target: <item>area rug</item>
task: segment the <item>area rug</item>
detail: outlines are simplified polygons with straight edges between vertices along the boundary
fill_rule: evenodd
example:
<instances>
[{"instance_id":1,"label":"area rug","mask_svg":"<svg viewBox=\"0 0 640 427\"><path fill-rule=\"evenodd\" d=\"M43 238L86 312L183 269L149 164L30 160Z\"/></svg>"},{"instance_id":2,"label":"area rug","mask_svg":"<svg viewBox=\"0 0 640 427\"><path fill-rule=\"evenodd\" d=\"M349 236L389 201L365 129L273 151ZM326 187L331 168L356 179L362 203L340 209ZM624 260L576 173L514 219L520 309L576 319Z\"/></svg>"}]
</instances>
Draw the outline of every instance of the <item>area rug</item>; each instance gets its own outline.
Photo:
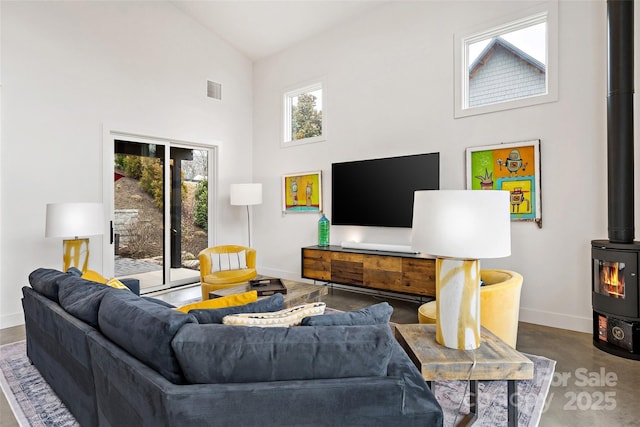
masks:
<instances>
[{"instance_id":1,"label":"area rug","mask_svg":"<svg viewBox=\"0 0 640 427\"><path fill-rule=\"evenodd\" d=\"M544 357L522 353L534 363L534 379L518 381L518 427L533 427L538 426L549 390L555 368L556 361ZM507 381L478 381L477 409L478 419L472 426L494 427L507 425ZM469 411L469 392L465 381L441 381L435 383L435 394L444 411L444 427L455 426Z\"/></svg>"},{"instance_id":2,"label":"area rug","mask_svg":"<svg viewBox=\"0 0 640 427\"><path fill-rule=\"evenodd\" d=\"M47 427L75 427L80 425L61 402L26 356L26 345L25 341L0 346L0 385L20 426ZM519 427L533 427L538 425L544 404L550 385L555 366L555 361L539 356L527 355L534 363L534 376L532 380L518 381L519 401ZM478 420L473 426L500 426L507 425L507 386L505 381L478 382ZM464 381L445 381L435 383L435 394L445 413L445 427L452 426L455 421L459 421L468 411L468 390Z\"/></svg>"}]
</instances>

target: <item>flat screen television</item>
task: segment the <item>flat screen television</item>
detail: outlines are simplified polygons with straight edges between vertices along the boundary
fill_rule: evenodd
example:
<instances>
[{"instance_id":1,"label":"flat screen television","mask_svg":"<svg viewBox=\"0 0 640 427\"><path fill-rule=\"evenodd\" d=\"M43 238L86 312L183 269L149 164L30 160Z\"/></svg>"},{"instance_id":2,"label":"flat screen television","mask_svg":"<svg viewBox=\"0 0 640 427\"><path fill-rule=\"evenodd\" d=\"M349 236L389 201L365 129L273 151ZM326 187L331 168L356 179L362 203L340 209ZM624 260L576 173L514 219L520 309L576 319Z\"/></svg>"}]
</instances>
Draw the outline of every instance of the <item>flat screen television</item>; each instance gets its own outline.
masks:
<instances>
[{"instance_id":1,"label":"flat screen television","mask_svg":"<svg viewBox=\"0 0 640 427\"><path fill-rule=\"evenodd\" d=\"M422 154L336 163L332 163L331 207L331 220L333 225L348 225L394 227L412 227L414 190L439 190L439 153Z\"/></svg>"}]
</instances>

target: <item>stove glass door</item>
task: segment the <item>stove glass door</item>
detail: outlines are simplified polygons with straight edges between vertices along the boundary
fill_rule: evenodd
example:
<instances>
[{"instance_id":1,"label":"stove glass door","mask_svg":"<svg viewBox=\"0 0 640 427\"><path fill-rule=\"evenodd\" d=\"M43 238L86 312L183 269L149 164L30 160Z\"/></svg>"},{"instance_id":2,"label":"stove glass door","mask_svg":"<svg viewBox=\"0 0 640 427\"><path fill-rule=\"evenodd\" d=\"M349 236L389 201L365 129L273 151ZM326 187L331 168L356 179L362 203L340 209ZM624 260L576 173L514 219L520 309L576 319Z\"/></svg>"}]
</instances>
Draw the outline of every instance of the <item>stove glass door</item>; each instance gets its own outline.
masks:
<instances>
[{"instance_id":1,"label":"stove glass door","mask_svg":"<svg viewBox=\"0 0 640 427\"><path fill-rule=\"evenodd\" d=\"M625 262L618 262L606 261L598 259L594 259L594 271L598 272L594 281L594 292L603 295L614 298L625 298Z\"/></svg>"}]
</instances>

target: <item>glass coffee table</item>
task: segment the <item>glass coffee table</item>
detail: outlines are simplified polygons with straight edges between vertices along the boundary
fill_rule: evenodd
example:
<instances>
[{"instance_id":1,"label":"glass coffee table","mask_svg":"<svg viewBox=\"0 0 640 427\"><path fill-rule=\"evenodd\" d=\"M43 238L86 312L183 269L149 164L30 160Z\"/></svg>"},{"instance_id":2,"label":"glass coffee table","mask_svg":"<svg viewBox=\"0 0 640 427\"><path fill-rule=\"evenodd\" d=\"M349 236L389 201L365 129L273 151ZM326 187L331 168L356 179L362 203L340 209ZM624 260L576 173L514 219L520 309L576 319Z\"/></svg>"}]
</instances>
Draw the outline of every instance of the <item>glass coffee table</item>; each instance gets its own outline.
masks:
<instances>
[{"instance_id":1,"label":"glass coffee table","mask_svg":"<svg viewBox=\"0 0 640 427\"><path fill-rule=\"evenodd\" d=\"M315 302L319 302L323 296L328 294L328 290L327 286L314 285L285 279L280 279L287 289L287 293L283 295L284 299L284 307L288 308L307 303ZM212 291L208 294L210 299L246 292L250 290L248 282L233 287Z\"/></svg>"}]
</instances>

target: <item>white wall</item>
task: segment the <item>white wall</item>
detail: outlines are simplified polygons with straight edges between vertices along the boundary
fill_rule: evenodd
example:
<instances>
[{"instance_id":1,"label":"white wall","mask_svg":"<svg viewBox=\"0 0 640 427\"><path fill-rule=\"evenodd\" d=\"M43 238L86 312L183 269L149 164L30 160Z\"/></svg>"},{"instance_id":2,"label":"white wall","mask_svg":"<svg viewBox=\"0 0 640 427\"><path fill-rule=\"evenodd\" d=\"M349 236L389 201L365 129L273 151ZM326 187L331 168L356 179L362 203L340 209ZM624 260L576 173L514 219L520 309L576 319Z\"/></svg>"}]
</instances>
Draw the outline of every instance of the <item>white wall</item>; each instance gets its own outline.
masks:
<instances>
[{"instance_id":1,"label":"white wall","mask_svg":"<svg viewBox=\"0 0 640 427\"><path fill-rule=\"evenodd\" d=\"M504 259L482 261L485 267L514 269L524 275L520 320L581 331L591 331L590 240L607 238L606 199L606 10L605 2L560 2L559 7L559 100L554 103L458 119L453 119L453 34L532 6L525 2L392 2L327 33L254 64L254 180L264 184L264 204L254 208L258 264L262 272L288 277L300 277L300 247L317 244L317 214L281 214L281 174L322 169L326 212L330 215L331 162L430 152L441 152L441 189L462 189L465 185L465 147L535 139L541 139L542 197L543 229L530 222L512 222L512 255ZM327 88L322 102L328 121L327 142L280 149L281 97L283 89L318 76L326 76ZM409 245L410 230L335 226L331 230L331 244L353 239L354 235L367 242ZM636 213L640 205L636 195Z\"/></svg>"},{"instance_id":2,"label":"white wall","mask_svg":"<svg viewBox=\"0 0 640 427\"><path fill-rule=\"evenodd\" d=\"M2 131L0 238L0 328L22 323L21 292L30 272L39 267L61 268L61 240L44 238L46 203L68 201L101 201L103 180L109 178L110 171L102 171L103 124L116 130L202 143L219 143L217 238L218 242L235 241L246 227L243 211L228 206L228 189L231 182L251 181L252 119L252 63L167 2L2 2L1 22L2 28ZM223 102L206 98L206 79L223 83ZM101 270L101 238L93 237L90 268Z\"/></svg>"}]
</instances>

